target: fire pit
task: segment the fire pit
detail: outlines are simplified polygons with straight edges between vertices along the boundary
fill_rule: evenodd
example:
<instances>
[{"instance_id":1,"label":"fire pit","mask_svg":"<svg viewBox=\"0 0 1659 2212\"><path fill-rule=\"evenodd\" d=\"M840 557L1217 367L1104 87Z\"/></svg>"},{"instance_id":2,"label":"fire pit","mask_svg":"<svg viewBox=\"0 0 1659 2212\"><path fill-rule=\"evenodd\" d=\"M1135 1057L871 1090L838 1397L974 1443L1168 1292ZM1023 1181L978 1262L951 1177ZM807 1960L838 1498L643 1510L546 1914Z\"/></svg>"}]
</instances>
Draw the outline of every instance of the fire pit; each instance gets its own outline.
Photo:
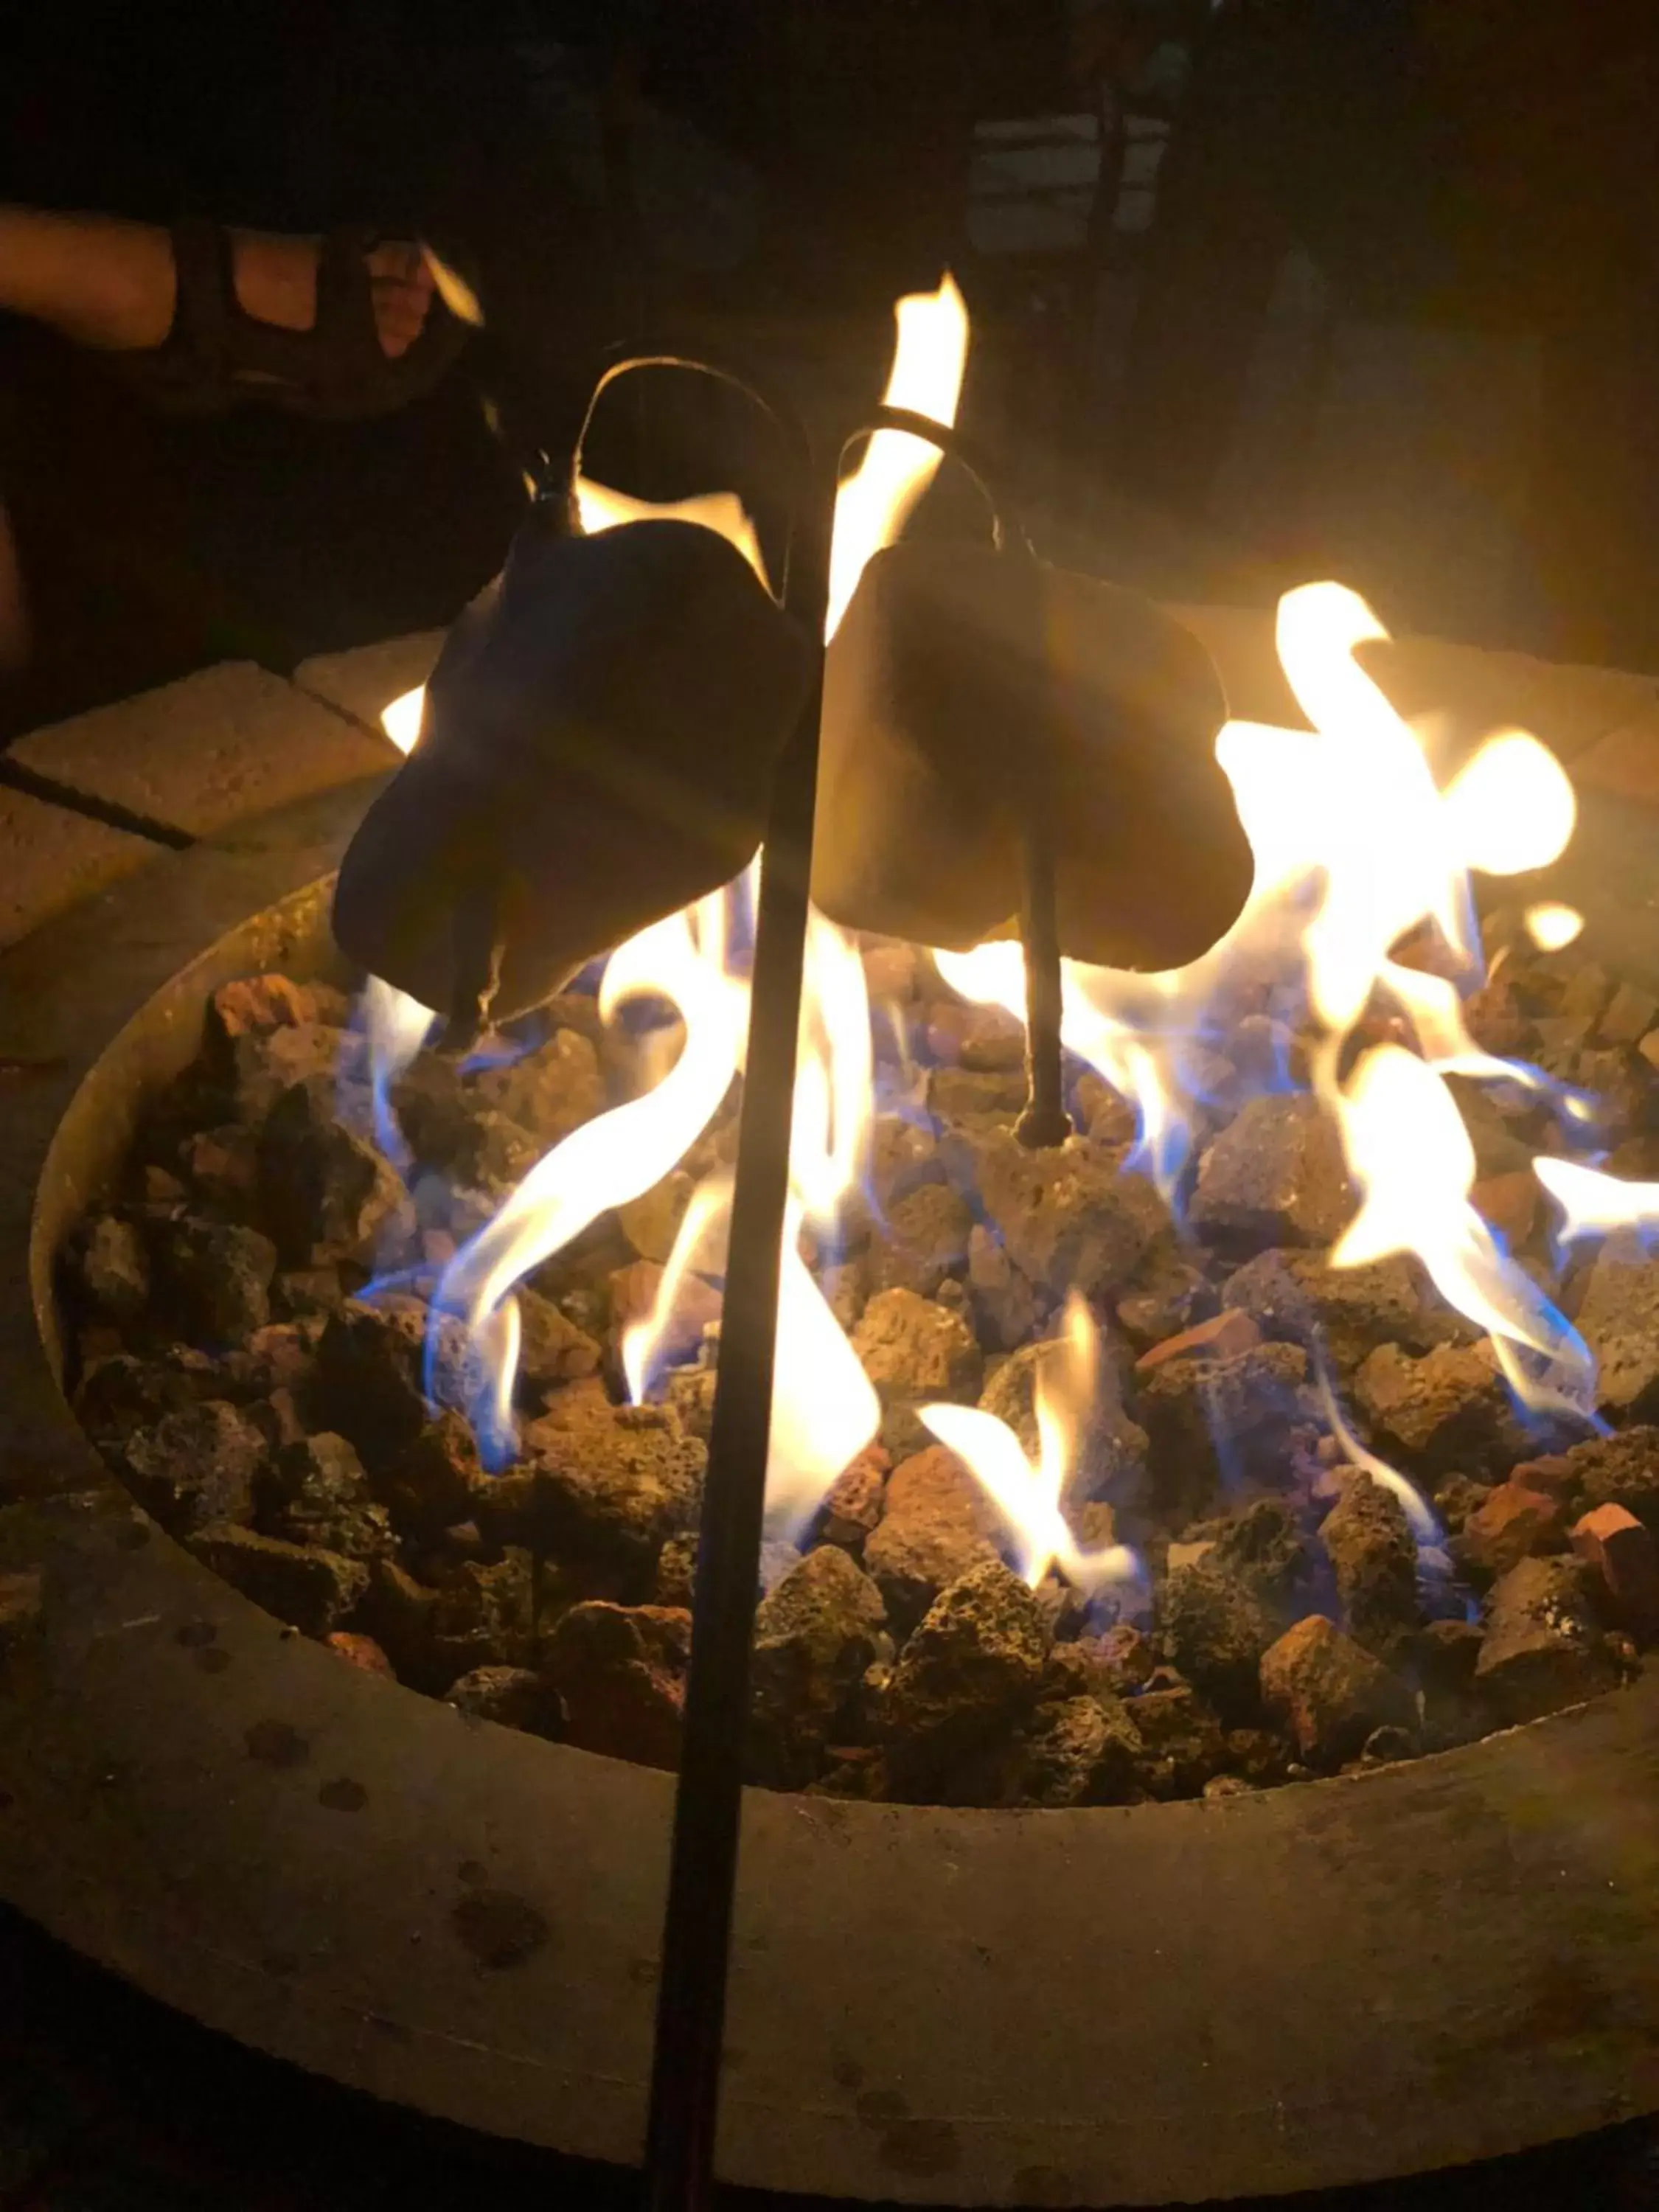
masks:
<instances>
[{"instance_id":1,"label":"fire pit","mask_svg":"<svg viewBox=\"0 0 1659 2212\"><path fill-rule=\"evenodd\" d=\"M1540 2140L1651 2107L1656 1925L1649 1834L1659 1707L1651 1683L1431 1760L1219 1802L1040 1813L950 1811L749 1793L729 2032L720 2168L743 2182L915 2201L1160 2203L1401 2173ZM671 1791L667 1777L483 1726L354 1669L277 1626L143 1519L103 1472L58 1395L52 1261L125 1154L137 1100L190 1060L205 993L234 975L313 966L323 939L326 869L361 808L344 793L227 849L187 854L20 946L3 969L11 1002L40 1008L37 1066L11 1099L5 1219L11 1280L33 1282L33 1309L8 1316L5 1552L9 1596L1 1860L5 1893L68 1940L216 2026L323 2072L481 2126L614 2160L638 2155ZM1627 975L1652 973L1641 912L1649 860L1642 824L1612 809L1585 820L1559 894L1590 916L1585 945ZM1079 1960L1099 1953L1107 1988L1084 1987Z\"/></svg>"},{"instance_id":2,"label":"fire pit","mask_svg":"<svg viewBox=\"0 0 1659 2212\"><path fill-rule=\"evenodd\" d=\"M1370 611L1334 585L1286 595L1277 641L1304 728L1232 719L1201 646L1152 603L1039 562L951 429L966 322L952 289L905 303L885 411L835 506L783 415L800 498L783 601L741 516L588 517L581 481L538 498L501 574L453 632L391 787L301 811L29 940L6 975L42 1024L20 1048L13 1243L34 1308L12 1328L0 1626L9 1690L0 1872L31 1911L210 2021L376 2090L590 2155L634 2156L653 2013L647 2154L658 2204L706 2202L717 2105L725 2173L778 2187L951 2202L1167 2202L1411 2170L1646 2108L1654 1924L1640 1785L1657 1710L1640 1657L1659 1632L1652 1152L1650 949L1617 896L1647 865L1639 823L1600 823L1564 870L1574 793L1545 744L1495 725L1414 733L1370 672ZM942 447L968 465L998 514L995 550L893 544ZM350 1038L325 917L346 817L331 936L368 973ZM1468 873L1516 879L1515 909L1478 939ZM735 1937L727 1944L744 1728L753 1773ZM1077 1995L1079 1947L1106 1936L1110 1988Z\"/></svg>"}]
</instances>

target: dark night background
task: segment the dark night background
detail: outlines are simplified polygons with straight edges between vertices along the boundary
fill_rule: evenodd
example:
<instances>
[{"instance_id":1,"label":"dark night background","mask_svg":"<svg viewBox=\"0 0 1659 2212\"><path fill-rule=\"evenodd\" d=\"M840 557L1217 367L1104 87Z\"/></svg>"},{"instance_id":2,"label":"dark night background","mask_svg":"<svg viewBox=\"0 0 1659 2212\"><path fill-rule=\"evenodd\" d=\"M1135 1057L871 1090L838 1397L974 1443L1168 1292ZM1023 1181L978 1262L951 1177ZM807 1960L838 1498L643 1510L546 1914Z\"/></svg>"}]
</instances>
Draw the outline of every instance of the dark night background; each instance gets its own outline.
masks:
<instances>
[{"instance_id":1,"label":"dark night background","mask_svg":"<svg viewBox=\"0 0 1659 2212\"><path fill-rule=\"evenodd\" d=\"M755 360L819 415L875 395L896 294L957 270L976 318L966 420L1007 454L1051 550L1176 595L1270 602L1282 584L1331 569L1371 592L1386 620L1581 659L1659 670L1656 29L1633 0L1120 0L1091 9L1012 0L175 0L152 8L9 0L0 20L0 199L167 221L185 212L288 231L360 220L436 242L477 281L489 324L442 386L402 412L362 425L313 424L254 409L204 421L160 417L94 358L0 317L0 492L15 521L36 602L40 656L0 696L0 738L224 657L289 669L307 654L446 622L499 563L532 454L567 451L594 373L619 349L657 337ZM96 1974L0 1913L0 2212L447 2207L467 2202L631 2203L632 2184L415 2123L222 2045ZM1059 243L997 253L967 236L974 124L1081 113L1103 119L1104 179ZM1473 2174L1352 2195L1346 2212L1461 2212L1494 2197L1583 2208L1659 2203L1659 2172L1639 2129ZM647 423L626 411L609 425L594 472L666 495L758 465L726 419L680 408Z\"/></svg>"}]
</instances>

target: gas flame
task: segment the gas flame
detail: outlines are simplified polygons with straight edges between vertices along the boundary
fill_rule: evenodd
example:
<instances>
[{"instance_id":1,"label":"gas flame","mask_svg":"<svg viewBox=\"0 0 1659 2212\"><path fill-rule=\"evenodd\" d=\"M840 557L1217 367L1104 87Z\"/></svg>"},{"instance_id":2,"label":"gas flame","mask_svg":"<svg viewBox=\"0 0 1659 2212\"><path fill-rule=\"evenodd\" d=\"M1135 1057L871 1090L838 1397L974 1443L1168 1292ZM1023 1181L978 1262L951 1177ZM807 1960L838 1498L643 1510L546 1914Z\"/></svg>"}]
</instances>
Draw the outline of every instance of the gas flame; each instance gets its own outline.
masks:
<instances>
[{"instance_id":1,"label":"gas flame","mask_svg":"<svg viewBox=\"0 0 1659 2212\"><path fill-rule=\"evenodd\" d=\"M417 1055L439 1018L430 1009L379 977L369 976L359 1000L358 1018L368 1048L374 1133L380 1149L401 1173L410 1164L410 1157L390 1102L390 1088Z\"/></svg>"},{"instance_id":2,"label":"gas flame","mask_svg":"<svg viewBox=\"0 0 1659 2212\"><path fill-rule=\"evenodd\" d=\"M438 1311L461 1316L483 1350L493 1375L493 1401L474 1413L483 1450L496 1464L511 1456L515 1432L511 1412L517 1350L507 1313L514 1285L613 1206L641 1195L665 1176L714 1116L742 1060L748 992L727 970L722 956L729 936L726 905L736 890L732 887L641 931L610 957L600 987L599 1012L607 1021L631 998L666 1000L684 1023L684 1042L677 1062L653 1090L581 1125L540 1160L495 1215L447 1267L434 1304Z\"/></svg>"},{"instance_id":3,"label":"gas flame","mask_svg":"<svg viewBox=\"0 0 1659 2212\"><path fill-rule=\"evenodd\" d=\"M655 503L638 499L580 475L575 482L576 503L583 532L590 537L629 522L648 520L684 521L706 527L732 544L753 569L763 584L770 587L753 521L735 493L711 492L674 502Z\"/></svg>"},{"instance_id":4,"label":"gas flame","mask_svg":"<svg viewBox=\"0 0 1659 2212\"><path fill-rule=\"evenodd\" d=\"M1560 951L1575 941L1584 927L1583 916L1576 908L1561 902L1546 902L1530 906L1524 913L1523 922L1535 945L1544 952Z\"/></svg>"},{"instance_id":5,"label":"gas flame","mask_svg":"<svg viewBox=\"0 0 1659 2212\"><path fill-rule=\"evenodd\" d=\"M471 1408L486 1458L499 1465L512 1453L519 1325L514 1285L607 1210L642 1194L667 1174L714 1118L743 1061L749 1009L749 984L735 966L738 908L754 887L742 880L690 910L644 930L610 957L599 1005L605 1019L629 996L666 999L684 1022L685 1040L676 1064L646 1094L588 1122L547 1154L444 1273L434 1313L460 1316L491 1377L487 1399ZM799 1251L805 1228L832 1241L841 1201L862 1182L874 1085L870 1014L861 960L852 941L815 912L809 917L800 1046L790 1152L790 1196L783 1242L769 1474L769 1509L792 1524L802 1518L880 1425L878 1396ZM837 496L830 561L841 596L831 611L827 635L871 554L895 538L939 462L936 449L905 434L880 433ZM966 313L948 276L937 294L901 300L888 400L948 425L954 418L967 343ZM730 1221L731 1178L721 1174L694 1193L649 1314L627 1331L622 1355L629 1395L639 1400L649 1387L664 1334L690 1274L721 1273ZM732 541L766 580L751 523L732 494L652 508L583 478L576 487L583 527L593 532L649 514L670 514L714 529ZM392 701L381 717L389 736L406 752L418 737L422 694ZM440 1377L436 1328L428 1357L428 1389Z\"/></svg>"},{"instance_id":6,"label":"gas flame","mask_svg":"<svg viewBox=\"0 0 1659 2212\"><path fill-rule=\"evenodd\" d=\"M1054 1567L1080 1589L1093 1591L1139 1580L1142 1571L1138 1555L1129 1546L1114 1545L1089 1551L1079 1546L1061 1510L1066 1485L1073 1470L1080 1434L1093 1395L1098 1340L1086 1304L1074 1295L1068 1302L1060 1356L1040 1364L1033 1389L1039 1452L1033 1463L1012 1430L996 1416L981 1409L941 1401L920 1407L920 1419L967 1467L1009 1527L1018 1571L1034 1589Z\"/></svg>"},{"instance_id":7,"label":"gas flame","mask_svg":"<svg viewBox=\"0 0 1659 2212\"><path fill-rule=\"evenodd\" d=\"M895 539L939 468L941 454L931 443L904 432L881 429L872 435L857 470L840 486L836 507L826 638L833 638L868 559ZM954 280L947 274L936 293L907 295L896 304L897 330L893 366L882 402L949 427L954 422L967 352L968 321L966 306Z\"/></svg>"},{"instance_id":8,"label":"gas flame","mask_svg":"<svg viewBox=\"0 0 1659 2212\"><path fill-rule=\"evenodd\" d=\"M1627 1181L1558 1157L1542 1154L1534 1160L1534 1171L1538 1180L1563 1208L1563 1219L1557 1231L1558 1241L1565 1245L1591 1237L1609 1236L1627 1229L1649 1234L1659 1223L1659 1182Z\"/></svg>"},{"instance_id":9,"label":"gas flame","mask_svg":"<svg viewBox=\"0 0 1659 2212\"><path fill-rule=\"evenodd\" d=\"M425 687L422 684L395 697L382 708L380 720L386 735L398 751L406 757L411 753L419 737L424 709Z\"/></svg>"},{"instance_id":10,"label":"gas flame","mask_svg":"<svg viewBox=\"0 0 1659 2212\"><path fill-rule=\"evenodd\" d=\"M1235 973L1265 963L1301 981L1322 1033L1310 1054L1310 1086L1335 1118L1362 1204L1330 1259L1348 1267L1394 1252L1416 1253L1448 1300L1488 1333L1512 1388L1526 1406L1591 1418L1593 1367L1586 1347L1469 1204L1475 1160L1445 1075L1538 1086L1538 1073L1481 1052L1466 1029L1458 984L1394 957L1401 942L1427 927L1443 941L1444 965L1474 984L1481 972L1467 873L1515 874L1547 865L1566 847L1576 817L1571 785L1552 754L1522 732L1496 732L1442 789L1419 738L1354 658L1355 647L1388 635L1360 598L1334 583L1291 591L1279 604L1277 641L1285 673L1311 731L1232 720L1216 740L1256 862L1251 899L1227 939L1186 970L1136 976L1065 961L1062 975L1064 1042L1139 1109L1141 1164L1176 1198L1190 1145L1185 1056L1212 1025ZM1020 1012L1024 985L1018 947L994 942L965 955L933 954L943 978L963 995ZM1362 1022L1379 1005L1395 1014L1415 1049L1381 1044L1354 1058L1348 1050Z\"/></svg>"}]
</instances>

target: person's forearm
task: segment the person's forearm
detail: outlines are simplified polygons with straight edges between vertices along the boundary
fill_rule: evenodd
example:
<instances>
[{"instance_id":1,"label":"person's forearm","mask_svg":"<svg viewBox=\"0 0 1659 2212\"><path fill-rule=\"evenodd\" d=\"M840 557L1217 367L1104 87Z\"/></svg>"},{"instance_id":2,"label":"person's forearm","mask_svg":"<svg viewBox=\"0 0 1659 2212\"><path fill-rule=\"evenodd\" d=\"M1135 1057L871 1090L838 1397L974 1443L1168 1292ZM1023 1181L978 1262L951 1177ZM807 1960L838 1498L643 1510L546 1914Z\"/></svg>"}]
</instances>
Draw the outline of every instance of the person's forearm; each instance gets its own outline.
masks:
<instances>
[{"instance_id":1,"label":"person's forearm","mask_svg":"<svg viewBox=\"0 0 1659 2212\"><path fill-rule=\"evenodd\" d=\"M119 349L161 345L168 335L173 318L175 277L167 231L112 217L0 206L0 309L48 323L81 344Z\"/></svg>"}]
</instances>

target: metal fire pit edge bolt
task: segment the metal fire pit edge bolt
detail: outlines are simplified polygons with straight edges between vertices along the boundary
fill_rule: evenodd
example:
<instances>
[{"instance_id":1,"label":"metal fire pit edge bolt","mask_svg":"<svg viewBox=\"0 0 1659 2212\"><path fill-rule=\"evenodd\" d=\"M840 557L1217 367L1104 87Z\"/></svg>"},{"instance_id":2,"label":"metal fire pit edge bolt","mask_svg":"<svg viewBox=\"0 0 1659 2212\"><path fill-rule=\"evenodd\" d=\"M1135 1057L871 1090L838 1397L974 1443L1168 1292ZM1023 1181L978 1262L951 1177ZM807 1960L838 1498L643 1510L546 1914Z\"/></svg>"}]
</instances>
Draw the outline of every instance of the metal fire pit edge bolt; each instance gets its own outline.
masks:
<instances>
[{"instance_id":1,"label":"metal fire pit edge bolt","mask_svg":"<svg viewBox=\"0 0 1659 2212\"><path fill-rule=\"evenodd\" d=\"M645 2197L649 2212L697 2212L712 2193L730 1936L738 1844L749 1670L769 1453L775 1335L816 800L835 475L814 463L793 544L784 602L812 642L812 675L797 727L778 763L764 844L758 901L747 1050L714 1401L692 1601L693 1632L667 1887L647 2137Z\"/></svg>"}]
</instances>

